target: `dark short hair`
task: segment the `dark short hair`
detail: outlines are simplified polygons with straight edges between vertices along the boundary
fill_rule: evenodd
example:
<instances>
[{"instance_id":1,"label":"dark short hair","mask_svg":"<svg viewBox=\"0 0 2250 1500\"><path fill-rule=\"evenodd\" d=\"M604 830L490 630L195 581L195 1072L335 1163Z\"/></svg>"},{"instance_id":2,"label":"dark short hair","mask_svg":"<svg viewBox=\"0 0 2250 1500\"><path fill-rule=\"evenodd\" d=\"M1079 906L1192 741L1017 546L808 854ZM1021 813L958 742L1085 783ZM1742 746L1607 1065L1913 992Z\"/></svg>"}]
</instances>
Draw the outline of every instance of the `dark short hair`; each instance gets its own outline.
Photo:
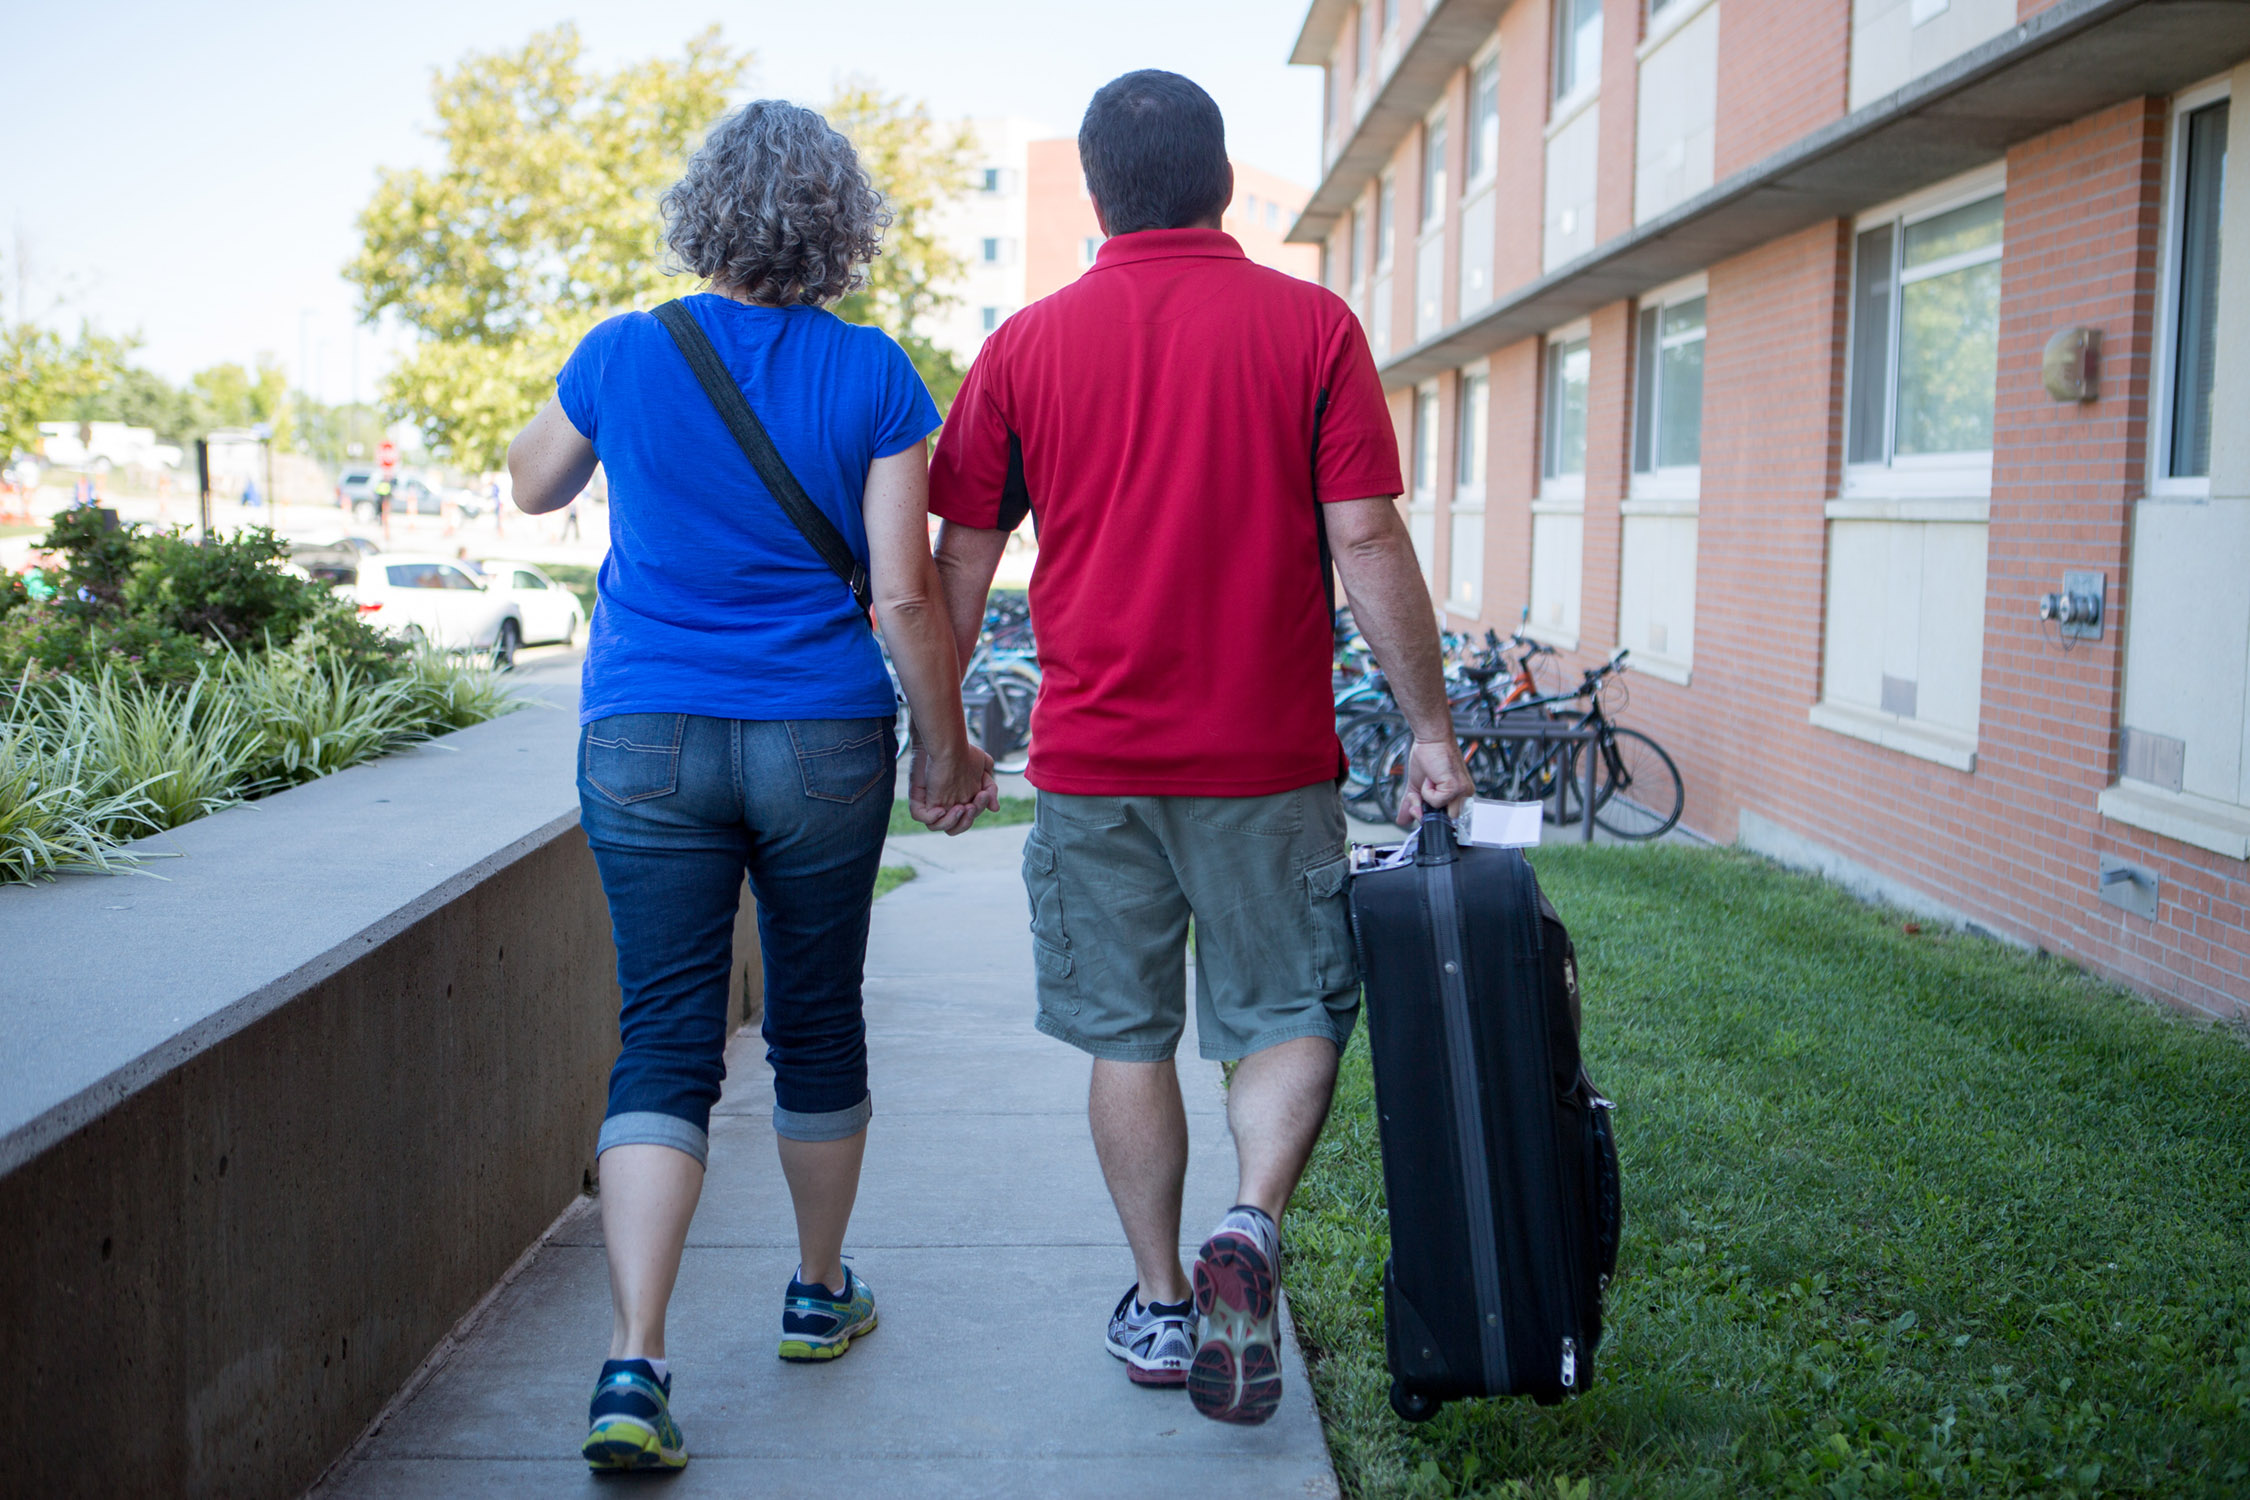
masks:
<instances>
[{"instance_id":1,"label":"dark short hair","mask_svg":"<svg viewBox=\"0 0 2250 1500\"><path fill-rule=\"evenodd\" d=\"M1222 114L1215 102L1199 85L1176 73L1150 69L1125 74L1099 89L1084 116L1077 141L1089 194L1098 202L1112 236L1153 229L1185 227L1223 212L1231 193Z\"/></svg>"}]
</instances>

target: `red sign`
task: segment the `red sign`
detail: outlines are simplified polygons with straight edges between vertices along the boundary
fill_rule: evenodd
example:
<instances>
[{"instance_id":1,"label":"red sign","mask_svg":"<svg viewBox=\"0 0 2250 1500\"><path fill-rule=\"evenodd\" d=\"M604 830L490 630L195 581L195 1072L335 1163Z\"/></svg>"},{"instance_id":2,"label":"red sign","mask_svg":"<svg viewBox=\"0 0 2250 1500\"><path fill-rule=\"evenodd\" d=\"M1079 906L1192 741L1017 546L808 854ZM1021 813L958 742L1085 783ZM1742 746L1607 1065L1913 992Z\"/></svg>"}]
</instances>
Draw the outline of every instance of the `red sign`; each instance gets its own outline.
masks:
<instances>
[{"instance_id":1,"label":"red sign","mask_svg":"<svg viewBox=\"0 0 2250 1500\"><path fill-rule=\"evenodd\" d=\"M398 454L396 444L386 439L377 448L377 458L379 467L387 474L396 470L398 466Z\"/></svg>"}]
</instances>

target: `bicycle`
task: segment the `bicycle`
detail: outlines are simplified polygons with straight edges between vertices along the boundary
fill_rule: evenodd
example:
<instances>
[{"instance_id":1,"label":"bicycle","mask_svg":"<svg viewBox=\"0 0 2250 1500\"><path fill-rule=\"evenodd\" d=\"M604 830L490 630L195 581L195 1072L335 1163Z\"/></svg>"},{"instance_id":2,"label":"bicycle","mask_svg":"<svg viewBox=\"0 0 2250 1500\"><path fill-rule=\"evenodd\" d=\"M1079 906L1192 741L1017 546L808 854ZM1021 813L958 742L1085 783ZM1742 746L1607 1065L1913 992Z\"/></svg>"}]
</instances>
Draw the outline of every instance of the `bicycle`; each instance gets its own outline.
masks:
<instances>
[{"instance_id":1,"label":"bicycle","mask_svg":"<svg viewBox=\"0 0 2250 1500\"><path fill-rule=\"evenodd\" d=\"M1484 725L1456 718L1454 727L1478 795L1505 801L1546 803L1550 819L1567 826L1584 812L1579 743L1522 733L1546 719L1566 728L1594 730L1594 824L1617 838L1638 841L1658 838L1676 825L1684 808L1684 784L1670 755L1646 733L1614 723L1610 698L1621 694L1628 652L1620 647L1604 665L1586 671L1580 684L1570 692L1518 700ZM1362 800L1395 821L1413 736L1402 730L1386 742L1365 769ZM1511 731L1506 737L1484 732L1497 729ZM1582 700L1587 707L1566 714Z\"/></svg>"}]
</instances>

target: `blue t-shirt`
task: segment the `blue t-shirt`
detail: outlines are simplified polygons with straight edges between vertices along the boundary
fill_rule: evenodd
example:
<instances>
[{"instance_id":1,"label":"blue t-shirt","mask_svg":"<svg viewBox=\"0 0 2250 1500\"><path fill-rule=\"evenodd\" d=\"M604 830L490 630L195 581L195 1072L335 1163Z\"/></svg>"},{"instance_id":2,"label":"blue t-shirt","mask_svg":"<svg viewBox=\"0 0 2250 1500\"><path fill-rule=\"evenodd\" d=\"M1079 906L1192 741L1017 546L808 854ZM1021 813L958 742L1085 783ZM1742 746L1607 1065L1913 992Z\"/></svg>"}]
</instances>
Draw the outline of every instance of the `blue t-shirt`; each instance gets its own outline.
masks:
<instances>
[{"instance_id":1,"label":"blue t-shirt","mask_svg":"<svg viewBox=\"0 0 2250 1500\"><path fill-rule=\"evenodd\" d=\"M735 719L852 718L889 715L896 704L877 646L845 583L819 558L757 476L666 330L647 312L605 320L584 338L556 380L562 410L594 446L608 476L611 537L583 674L581 721L634 712L681 712ZM846 323L824 309L755 307L705 293L684 300L799 482L864 563L869 554L861 506L870 463L916 445L940 424L935 404L904 351L880 329Z\"/></svg>"}]
</instances>

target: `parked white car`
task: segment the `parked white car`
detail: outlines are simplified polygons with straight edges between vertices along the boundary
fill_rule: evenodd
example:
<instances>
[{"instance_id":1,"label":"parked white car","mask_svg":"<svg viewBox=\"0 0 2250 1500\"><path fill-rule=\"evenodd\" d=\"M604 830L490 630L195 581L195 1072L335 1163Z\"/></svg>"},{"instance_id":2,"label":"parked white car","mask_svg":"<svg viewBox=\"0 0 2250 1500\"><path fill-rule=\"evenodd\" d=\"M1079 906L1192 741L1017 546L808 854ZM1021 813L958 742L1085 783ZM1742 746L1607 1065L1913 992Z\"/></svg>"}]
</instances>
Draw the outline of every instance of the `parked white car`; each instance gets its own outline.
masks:
<instances>
[{"instance_id":1,"label":"parked white car","mask_svg":"<svg viewBox=\"0 0 2250 1500\"><path fill-rule=\"evenodd\" d=\"M527 644L560 643L572 646L586 619L578 597L534 564L518 560L488 559L480 562L488 592L516 603L520 613L523 641Z\"/></svg>"},{"instance_id":2,"label":"parked white car","mask_svg":"<svg viewBox=\"0 0 2250 1500\"><path fill-rule=\"evenodd\" d=\"M388 633L451 650L490 651L498 665L510 665L525 636L523 613L514 598L490 591L456 560L438 556L382 552L360 560L355 581L339 588L353 597L362 619Z\"/></svg>"}]
</instances>

